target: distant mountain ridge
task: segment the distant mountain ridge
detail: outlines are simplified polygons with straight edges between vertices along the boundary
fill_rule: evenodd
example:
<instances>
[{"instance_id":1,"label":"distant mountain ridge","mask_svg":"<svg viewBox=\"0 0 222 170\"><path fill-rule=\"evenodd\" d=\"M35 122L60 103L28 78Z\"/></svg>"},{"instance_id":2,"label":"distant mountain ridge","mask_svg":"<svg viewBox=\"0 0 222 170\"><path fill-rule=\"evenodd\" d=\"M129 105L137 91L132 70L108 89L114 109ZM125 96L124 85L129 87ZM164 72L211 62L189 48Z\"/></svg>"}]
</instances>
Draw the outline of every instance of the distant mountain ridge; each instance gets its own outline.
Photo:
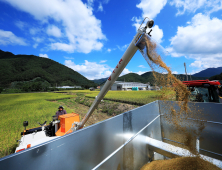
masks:
<instances>
[{"instance_id":1,"label":"distant mountain ridge","mask_svg":"<svg viewBox=\"0 0 222 170\"><path fill-rule=\"evenodd\" d=\"M204 70L203 70L198 73L193 74L192 76L197 77L211 77L216 75L220 75L218 74L222 73L222 67L217 67L219 68L208 68Z\"/></svg>"},{"instance_id":2,"label":"distant mountain ridge","mask_svg":"<svg viewBox=\"0 0 222 170\"><path fill-rule=\"evenodd\" d=\"M0 87L10 87L13 81L14 82L30 81L38 77L54 86L57 84L57 86L72 86L76 85L81 86L87 88L92 86L96 86L97 85L93 82L89 80L77 72L57 62L47 58L44 58L32 55L14 55L13 53L0 50Z\"/></svg>"},{"instance_id":3,"label":"distant mountain ridge","mask_svg":"<svg viewBox=\"0 0 222 170\"><path fill-rule=\"evenodd\" d=\"M117 81L134 82L148 83L148 82L152 85L156 84L155 83L155 79L153 75L153 73L154 72L151 71L147 72L141 75L139 75L135 73L129 73L118 78ZM178 79L182 81L186 81L187 80L186 75L180 74L174 74ZM207 77L198 77L190 76L189 74L188 78L189 82L191 80L198 80L207 79ZM98 79L95 81L94 81L95 83L98 82L100 83L100 85L104 83L107 79L108 78L104 78L102 79ZM160 73L156 72L155 72L157 76L161 75Z\"/></svg>"},{"instance_id":4,"label":"distant mountain ridge","mask_svg":"<svg viewBox=\"0 0 222 170\"><path fill-rule=\"evenodd\" d=\"M220 80L221 83L222 81L222 71L220 74L216 75L213 76L208 79L210 80Z\"/></svg>"},{"instance_id":5,"label":"distant mountain ridge","mask_svg":"<svg viewBox=\"0 0 222 170\"><path fill-rule=\"evenodd\" d=\"M105 82L108 78L109 77L105 78L104 78L92 80L92 81L98 85L100 85Z\"/></svg>"}]
</instances>

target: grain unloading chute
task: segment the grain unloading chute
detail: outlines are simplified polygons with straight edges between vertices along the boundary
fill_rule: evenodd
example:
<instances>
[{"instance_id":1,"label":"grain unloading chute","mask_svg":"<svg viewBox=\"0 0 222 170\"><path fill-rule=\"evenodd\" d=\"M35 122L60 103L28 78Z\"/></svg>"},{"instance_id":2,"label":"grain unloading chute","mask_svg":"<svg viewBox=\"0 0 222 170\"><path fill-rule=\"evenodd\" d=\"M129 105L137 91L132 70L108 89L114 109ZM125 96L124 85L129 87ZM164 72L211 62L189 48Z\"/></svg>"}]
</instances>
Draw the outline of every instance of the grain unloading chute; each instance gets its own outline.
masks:
<instances>
[{"instance_id":1,"label":"grain unloading chute","mask_svg":"<svg viewBox=\"0 0 222 170\"><path fill-rule=\"evenodd\" d=\"M122 72L126 66L132 58L138 49L139 49L142 51L145 47L143 37L149 37L151 36L150 33L152 30L152 29L150 31L148 34L146 32L147 28L152 28L153 26L154 25L154 21L150 19L149 19L144 27L142 27L142 25L147 18L145 18L138 29L136 34L132 41L125 52L122 57L119 61L108 79L104 85L102 89L90 107L89 110L86 115L80 123L76 123L72 128L73 131L77 130L83 127L93 112L100 102L104 97L109 90L110 88Z\"/></svg>"}]
</instances>

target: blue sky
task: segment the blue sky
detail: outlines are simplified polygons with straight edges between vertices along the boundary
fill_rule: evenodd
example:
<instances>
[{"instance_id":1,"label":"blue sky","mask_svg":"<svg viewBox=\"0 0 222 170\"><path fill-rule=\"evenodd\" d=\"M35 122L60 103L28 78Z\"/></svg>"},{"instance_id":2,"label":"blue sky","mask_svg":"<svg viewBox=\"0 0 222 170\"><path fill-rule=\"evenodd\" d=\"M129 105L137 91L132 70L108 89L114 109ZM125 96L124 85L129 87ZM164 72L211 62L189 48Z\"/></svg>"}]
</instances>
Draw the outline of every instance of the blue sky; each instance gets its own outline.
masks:
<instances>
[{"instance_id":1,"label":"blue sky","mask_svg":"<svg viewBox=\"0 0 222 170\"><path fill-rule=\"evenodd\" d=\"M89 79L96 79L108 77L113 69L132 40L141 21L146 16L153 19L155 23L151 36L171 55L163 56L164 60L174 73L184 74L184 69L183 64L186 62L188 74L192 74L210 67L222 67L222 0L136 0L135 1L99 0L0 0L0 49L4 51L9 51L15 54L31 54L52 59L73 69ZM137 52L121 75L132 72L140 74L151 70L141 54Z\"/></svg>"}]
</instances>

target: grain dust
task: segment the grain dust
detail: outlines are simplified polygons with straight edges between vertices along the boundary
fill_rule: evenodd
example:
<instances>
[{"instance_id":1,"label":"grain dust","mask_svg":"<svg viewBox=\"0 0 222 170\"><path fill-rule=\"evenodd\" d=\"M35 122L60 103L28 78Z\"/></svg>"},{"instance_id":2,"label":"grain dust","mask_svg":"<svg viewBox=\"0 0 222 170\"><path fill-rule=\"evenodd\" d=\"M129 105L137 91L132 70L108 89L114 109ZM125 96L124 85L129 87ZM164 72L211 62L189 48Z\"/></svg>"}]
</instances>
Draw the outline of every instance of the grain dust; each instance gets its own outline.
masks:
<instances>
[{"instance_id":1,"label":"grain dust","mask_svg":"<svg viewBox=\"0 0 222 170\"><path fill-rule=\"evenodd\" d=\"M171 69L163 61L157 50L157 44L145 35L146 55L144 55L147 62L153 71L154 76L156 80L157 85L162 87L160 100L162 100L165 104L164 109L167 114L164 114L164 117L167 124L174 127L175 133L171 133L170 139L182 143L182 147L189 150L191 154L197 155L194 157L187 157L179 158L168 160L164 160L154 161L149 164L145 165L141 170L146 170L150 169L153 170L159 169L200 169L220 169L208 162L203 160L198 156L199 154L196 149L196 139L199 138L200 134L205 127L203 122L193 121L187 119L189 118L196 119L200 119L201 115L201 110L193 109L196 107L189 107L188 105L190 92L184 84L173 75ZM167 102L167 100L173 100L172 95L176 95L177 106L172 106L172 102ZM162 71L168 74L162 75L158 75L154 72L159 72Z\"/></svg>"}]
</instances>

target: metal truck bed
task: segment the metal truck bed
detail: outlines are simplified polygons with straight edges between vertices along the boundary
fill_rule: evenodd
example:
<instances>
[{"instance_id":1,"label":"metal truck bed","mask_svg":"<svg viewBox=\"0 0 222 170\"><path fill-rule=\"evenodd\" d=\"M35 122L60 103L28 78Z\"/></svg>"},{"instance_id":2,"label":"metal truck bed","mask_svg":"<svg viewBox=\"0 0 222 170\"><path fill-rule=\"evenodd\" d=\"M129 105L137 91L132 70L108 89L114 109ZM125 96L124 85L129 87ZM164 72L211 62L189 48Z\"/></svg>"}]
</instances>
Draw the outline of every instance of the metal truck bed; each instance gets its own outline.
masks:
<instances>
[{"instance_id":1,"label":"metal truck bed","mask_svg":"<svg viewBox=\"0 0 222 170\"><path fill-rule=\"evenodd\" d=\"M0 159L0 169L15 170L47 170L51 169L58 170L62 169L65 170L82 170L94 169L115 170L137 170L147 163L154 152L147 142L147 137L149 137L170 144L177 142L172 136L172 133L178 133L173 125L169 125L164 119L163 114L167 114L168 111L163 106L170 104L177 110L176 102L167 101L156 101L121 114L109 119L69 134L17 153L8 156ZM206 127L201 133L199 145L201 154L220 160L222 160L222 112L222 104L216 103L189 103L189 105L195 109L201 109ZM164 159L164 156L155 153L154 159Z\"/></svg>"}]
</instances>

